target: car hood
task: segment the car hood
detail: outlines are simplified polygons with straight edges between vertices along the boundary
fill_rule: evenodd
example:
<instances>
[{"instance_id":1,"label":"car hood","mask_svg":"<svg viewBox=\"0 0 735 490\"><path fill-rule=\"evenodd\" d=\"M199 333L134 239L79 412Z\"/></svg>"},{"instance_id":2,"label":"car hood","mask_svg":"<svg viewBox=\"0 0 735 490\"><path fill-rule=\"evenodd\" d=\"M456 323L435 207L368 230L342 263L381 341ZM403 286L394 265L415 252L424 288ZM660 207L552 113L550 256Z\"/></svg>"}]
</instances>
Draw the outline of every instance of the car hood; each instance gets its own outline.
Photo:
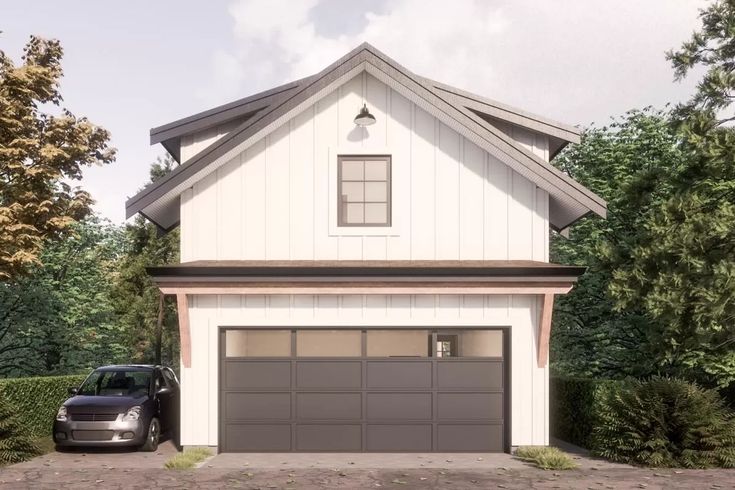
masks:
<instances>
[{"instance_id":1,"label":"car hood","mask_svg":"<svg viewBox=\"0 0 735 490\"><path fill-rule=\"evenodd\" d=\"M70 398L64 403L70 413L121 413L134 406L143 404L147 398L145 395L140 397L120 396L90 396L78 395Z\"/></svg>"}]
</instances>

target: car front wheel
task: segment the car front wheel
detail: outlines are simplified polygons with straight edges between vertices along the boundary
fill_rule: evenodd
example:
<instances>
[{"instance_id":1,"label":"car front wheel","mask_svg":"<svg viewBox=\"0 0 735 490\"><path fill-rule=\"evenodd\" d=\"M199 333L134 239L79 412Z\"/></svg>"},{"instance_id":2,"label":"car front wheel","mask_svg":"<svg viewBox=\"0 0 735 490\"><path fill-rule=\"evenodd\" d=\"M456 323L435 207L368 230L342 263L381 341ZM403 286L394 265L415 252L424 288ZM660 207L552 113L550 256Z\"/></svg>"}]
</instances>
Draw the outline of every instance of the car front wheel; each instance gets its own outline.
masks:
<instances>
[{"instance_id":1,"label":"car front wheel","mask_svg":"<svg viewBox=\"0 0 735 490\"><path fill-rule=\"evenodd\" d=\"M152 418L152 419L149 425L146 440L141 449L142 451L151 452L157 450L160 437L160 424L157 418Z\"/></svg>"}]
</instances>

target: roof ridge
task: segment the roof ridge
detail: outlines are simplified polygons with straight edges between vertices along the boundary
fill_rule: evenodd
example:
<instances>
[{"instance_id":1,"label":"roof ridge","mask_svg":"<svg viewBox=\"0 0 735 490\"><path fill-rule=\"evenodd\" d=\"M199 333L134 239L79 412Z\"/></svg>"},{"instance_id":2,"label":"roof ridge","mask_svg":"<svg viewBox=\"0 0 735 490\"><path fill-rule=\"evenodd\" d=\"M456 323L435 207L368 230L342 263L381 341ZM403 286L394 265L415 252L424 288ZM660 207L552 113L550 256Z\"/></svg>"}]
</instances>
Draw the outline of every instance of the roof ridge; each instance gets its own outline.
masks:
<instances>
[{"instance_id":1,"label":"roof ridge","mask_svg":"<svg viewBox=\"0 0 735 490\"><path fill-rule=\"evenodd\" d=\"M542 159L509 136L473 113L469 114L464 106L459 106L443 99L430 84L425 83L426 78L416 74L407 69L379 50L369 45L374 50L373 54L395 68L397 67L411 75L415 82L446 104L456 109L467 118L482 129L489 132L496 138L516 151L529 158L535 163L551 173L558 178L561 178L566 183L584 194L591 200L604 207L606 202L602 198L573 179L548 162ZM504 150L493 143L488 142L510 157L515 158Z\"/></svg>"},{"instance_id":2,"label":"roof ridge","mask_svg":"<svg viewBox=\"0 0 735 490\"><path fill-rule=\"evenodd\" d=\"M412 72L370 44L363 43L317 73L286 85L291 87L271 94L267 103L229 132L209 145L161 179L147 186L126 202L128 216L144 210L192 179L210 165L236 150L241 145L328 88L364 65L367 70L393 88L406 95L445 123L521 174L549 192L561 203L561 219L551 224L560 228L568 226L567 220L577 220L581 211L591 211L604 215L606 205L604 200L534 153L457 100L458 96L434 86L430 80ZM175 216L169 214L165 219L168 224L178 215L174 209Z\"/></svg>"}]
</instances>

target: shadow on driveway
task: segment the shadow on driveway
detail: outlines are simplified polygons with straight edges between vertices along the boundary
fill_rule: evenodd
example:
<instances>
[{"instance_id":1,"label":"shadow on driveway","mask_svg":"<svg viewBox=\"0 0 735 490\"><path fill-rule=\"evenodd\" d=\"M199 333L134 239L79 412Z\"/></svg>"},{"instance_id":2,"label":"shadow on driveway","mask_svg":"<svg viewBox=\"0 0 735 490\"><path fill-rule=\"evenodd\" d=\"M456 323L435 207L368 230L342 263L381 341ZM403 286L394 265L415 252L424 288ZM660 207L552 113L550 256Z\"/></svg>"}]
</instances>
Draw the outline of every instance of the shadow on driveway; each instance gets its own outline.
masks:
<instances>
[{"instance_id":1,"label":"shadow on driveway","mask_svg":"<svg viewBox=\"0 0 735 490\"><path fill-rule=\"evenodd\" d=\"M164 463L177 452L175 445L170 440L160 443L157 452L146 452L138 451L134 448L66 448L61 451L53 451L25 462L14 465L8 468L26 469L41 468L76 469L93 468L97 469L104 468L131 468L135 469L154 468L163 468Z\"/></svg>"}]
</instances>

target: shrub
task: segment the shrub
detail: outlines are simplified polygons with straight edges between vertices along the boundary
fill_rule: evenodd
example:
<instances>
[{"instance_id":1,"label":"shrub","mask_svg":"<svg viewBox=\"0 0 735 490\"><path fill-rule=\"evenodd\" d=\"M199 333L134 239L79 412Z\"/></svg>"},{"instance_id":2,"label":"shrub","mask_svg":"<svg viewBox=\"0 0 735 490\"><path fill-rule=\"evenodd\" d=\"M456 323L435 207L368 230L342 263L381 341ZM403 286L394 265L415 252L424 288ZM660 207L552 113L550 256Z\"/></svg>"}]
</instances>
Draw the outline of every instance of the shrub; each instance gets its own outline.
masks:
<instances>
[{"instance_id":1,"label":"shrub","mask_svg":"<svg viewBox=\"0 0 735 490\"><path fill-rule=\"evenodd\" d=\"M596 404L596 396L601 386L619 383L615 381L578 378L571 378L555 377L550 379L550 414L551 434L558 439L586 448L590 448L590 436L595 425L593 409Z\"/></svg>"},{"instance_id":2,"label":"shrub","mask_svg":"<svg viewBox=\"0 0 735 490\"><path fill-rule=\"evenodd\" d=\"M527 446L517 448L515 456L524 461L530 462L534 464L538 467L547 470L567 470L576 468L577 464L573 461L571 457L562 451L555 447Z\"/></svg>"},{"instance_id":3,"label":"shrub","mask_svg":"<svg viewBox=\"0 0 735 490\"><path fill-rule=\"evenodd\" d=\"M703 389L694 384L675 379L653 378L646 381L629 381L622 385L609 385L601 387L595 406L596 425L591 438L593 454L618 462L658 467L674 467L703 468L715 466L735 467L735 416L716 391Z\"/></svg>"},{"instance_id":4,"label":"shrub","mask_svg":"<svg viewBox=\"0 0 735 490\"><path fill-rule=\"evenodd\" d=\"M32 438L28 433L18 415L18 410L7 400L0 397L0 465L9 464L20 462L30 458L40 453L40 449L37 447Z\"/></svg>"},{"instance_id":5,"label":"shrub","mask_svg":"<svg viewBox=\"0 0 735 490\"><path fill-rule=\"evenodd\" d=\"M59 407L68 398L67 389L72 386L79 386L84 379L84 375L37 377L0 379L0 400L8 400L17 410L18 416L28 435L35 437L47 437L51 435L53 421Z\"/></svg>"},{"instance_id":6,"label":"shrub","mask_svg":"<svg viewBox=\"0 0 735 490\"><path fill-rule=\"evenodd\" d=\"M212 452L210 449L201 447L194 447L185 450L175 455L167 461L165 462L164 467L168 469L189 469L194 467L198 463L204 461L207 457L212 456Z\"/></svg>"}]
</instances>

